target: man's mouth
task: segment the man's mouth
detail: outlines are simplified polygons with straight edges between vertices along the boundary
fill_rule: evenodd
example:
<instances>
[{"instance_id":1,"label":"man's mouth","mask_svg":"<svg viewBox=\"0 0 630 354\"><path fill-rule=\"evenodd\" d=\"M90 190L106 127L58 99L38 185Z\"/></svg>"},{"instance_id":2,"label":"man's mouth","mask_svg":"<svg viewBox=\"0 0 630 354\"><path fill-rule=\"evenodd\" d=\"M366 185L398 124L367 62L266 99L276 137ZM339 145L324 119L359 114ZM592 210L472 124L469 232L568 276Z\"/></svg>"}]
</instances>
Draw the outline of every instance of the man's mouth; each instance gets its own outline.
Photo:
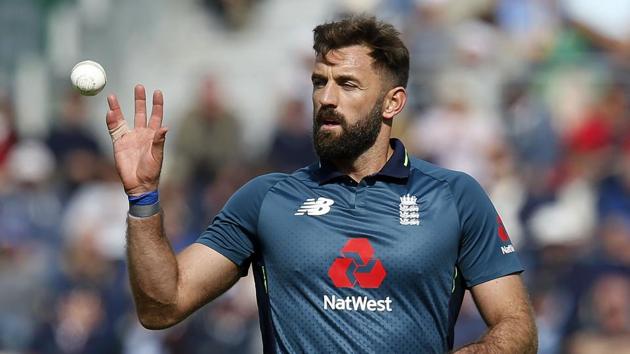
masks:
<instances>
[{"instance_id":1,"label":"man's mouth","mask_svg":"<svg viewBox=\"0 0 630 354\"><path fill-rule=\"evenodd\" d=\"M337 129L336 127L343 125L344 121L344 117L333 109L331 108L322 108L318 113L316 119L319 130Z\"/></svg>"},{"instance_id":2,"label":"man's mouth","mask_svg":"<svg viewBox=\"0 0 630 354\"><path fill-rule=\"evenodd\" d=\"M340 125L340 123L338 120L334 119L323 119L321 120L320 121L320 126L327 127L331 127Z\"/></svg>"}]
</instances>

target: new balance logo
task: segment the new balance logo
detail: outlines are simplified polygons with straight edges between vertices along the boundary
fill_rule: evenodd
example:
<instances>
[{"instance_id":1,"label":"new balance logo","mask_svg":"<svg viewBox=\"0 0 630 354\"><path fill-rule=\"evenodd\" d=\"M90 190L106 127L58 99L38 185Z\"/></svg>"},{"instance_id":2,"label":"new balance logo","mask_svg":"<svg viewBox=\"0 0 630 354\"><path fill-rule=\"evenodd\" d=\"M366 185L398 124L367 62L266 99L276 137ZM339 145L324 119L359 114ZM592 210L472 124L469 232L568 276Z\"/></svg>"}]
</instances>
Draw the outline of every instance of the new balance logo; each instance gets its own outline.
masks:
<instances>
[{"instance_id":1,"label":"new balance logo","mask_svg":"<svg viewBox=\"0 0 630 354\"><path fill-rule=\"evenodd\" d=\"M294 215L304 215L317 216L327 214L334 203L332 199L325 198L320 196L317 200L313 198L309 198L302 204Z\"/></svg>"}]
</instances>

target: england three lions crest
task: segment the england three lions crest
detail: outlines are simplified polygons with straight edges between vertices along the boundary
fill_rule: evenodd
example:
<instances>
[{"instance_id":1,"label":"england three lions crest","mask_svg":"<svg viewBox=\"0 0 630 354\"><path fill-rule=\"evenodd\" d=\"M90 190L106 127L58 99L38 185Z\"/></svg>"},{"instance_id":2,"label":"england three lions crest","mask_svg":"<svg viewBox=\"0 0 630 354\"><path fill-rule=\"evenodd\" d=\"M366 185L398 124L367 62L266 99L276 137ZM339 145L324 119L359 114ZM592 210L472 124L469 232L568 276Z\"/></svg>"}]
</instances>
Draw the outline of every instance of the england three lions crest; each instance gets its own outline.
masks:
<instances>
[{"instance_id":1,"label":"england three lions crest","mask_svg":"<svg viewBox=\"0 0 630 354\"><path fill-rule=\"evenodd\" d=\"M399 211L400 215L399 219L401 225L419 225L419 207L417 203L417 197L407 194L400 197Z\"/></svg>"}]
</instances>

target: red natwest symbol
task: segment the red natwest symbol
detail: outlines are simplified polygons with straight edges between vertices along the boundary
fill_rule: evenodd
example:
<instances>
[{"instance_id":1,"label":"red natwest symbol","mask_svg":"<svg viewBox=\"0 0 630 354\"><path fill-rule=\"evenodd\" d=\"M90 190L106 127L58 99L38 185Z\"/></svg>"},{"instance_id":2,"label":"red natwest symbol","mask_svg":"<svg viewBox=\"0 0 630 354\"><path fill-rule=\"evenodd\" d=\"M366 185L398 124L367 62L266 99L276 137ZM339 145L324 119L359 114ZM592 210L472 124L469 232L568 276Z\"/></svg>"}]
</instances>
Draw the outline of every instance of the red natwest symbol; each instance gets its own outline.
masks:
<instances>
[{"instance_id":1,"label":"red natwest symbol","mask_svg":"<svg viewBox=\"0 0 630 354\"><path fill-rule=\"evenodd\" d=\"M349 288L354 287L356 283L362 288L379 288L386 275L386 271L380 260L373 258L374 252L372 247L367 238L353 238L348 241L341 250L343 257L336 258L330 268L328 274L336 287L343 288Z\"/></svg>"},{"instance_id":2,"label":"red natwest symbol","mask_svg":"<svg viewBox=\"0 0 630 354\"><path fill-rule=\"evenodd\" d=\"M500 239L504 242L508 242L509 240L509 236L506 230L500 217L501 216L497 216L498 230L498 235Z\"/></svg>"}]
</instances>

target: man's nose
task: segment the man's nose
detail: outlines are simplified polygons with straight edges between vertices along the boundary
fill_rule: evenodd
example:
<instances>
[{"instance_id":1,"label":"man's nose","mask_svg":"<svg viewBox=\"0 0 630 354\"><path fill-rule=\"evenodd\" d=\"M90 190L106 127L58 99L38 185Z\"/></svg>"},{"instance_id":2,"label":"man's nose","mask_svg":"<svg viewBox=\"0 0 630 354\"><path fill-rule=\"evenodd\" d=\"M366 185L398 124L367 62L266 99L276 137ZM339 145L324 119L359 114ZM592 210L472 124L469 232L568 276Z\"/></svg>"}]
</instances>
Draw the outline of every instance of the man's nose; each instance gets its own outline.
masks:
<instances>
[{"instance_id":1,"label":"man's nose","mask_svg":"<svg viewBox=\"0 0 630 354\"><path fill-rule=\"evenodd\" d=\"M330 106L337 107L338 103L338 89L334 83L328 82L326 86L322 89L320 93L319 102L321 106Z\"/></svg>"}]
</instances>

